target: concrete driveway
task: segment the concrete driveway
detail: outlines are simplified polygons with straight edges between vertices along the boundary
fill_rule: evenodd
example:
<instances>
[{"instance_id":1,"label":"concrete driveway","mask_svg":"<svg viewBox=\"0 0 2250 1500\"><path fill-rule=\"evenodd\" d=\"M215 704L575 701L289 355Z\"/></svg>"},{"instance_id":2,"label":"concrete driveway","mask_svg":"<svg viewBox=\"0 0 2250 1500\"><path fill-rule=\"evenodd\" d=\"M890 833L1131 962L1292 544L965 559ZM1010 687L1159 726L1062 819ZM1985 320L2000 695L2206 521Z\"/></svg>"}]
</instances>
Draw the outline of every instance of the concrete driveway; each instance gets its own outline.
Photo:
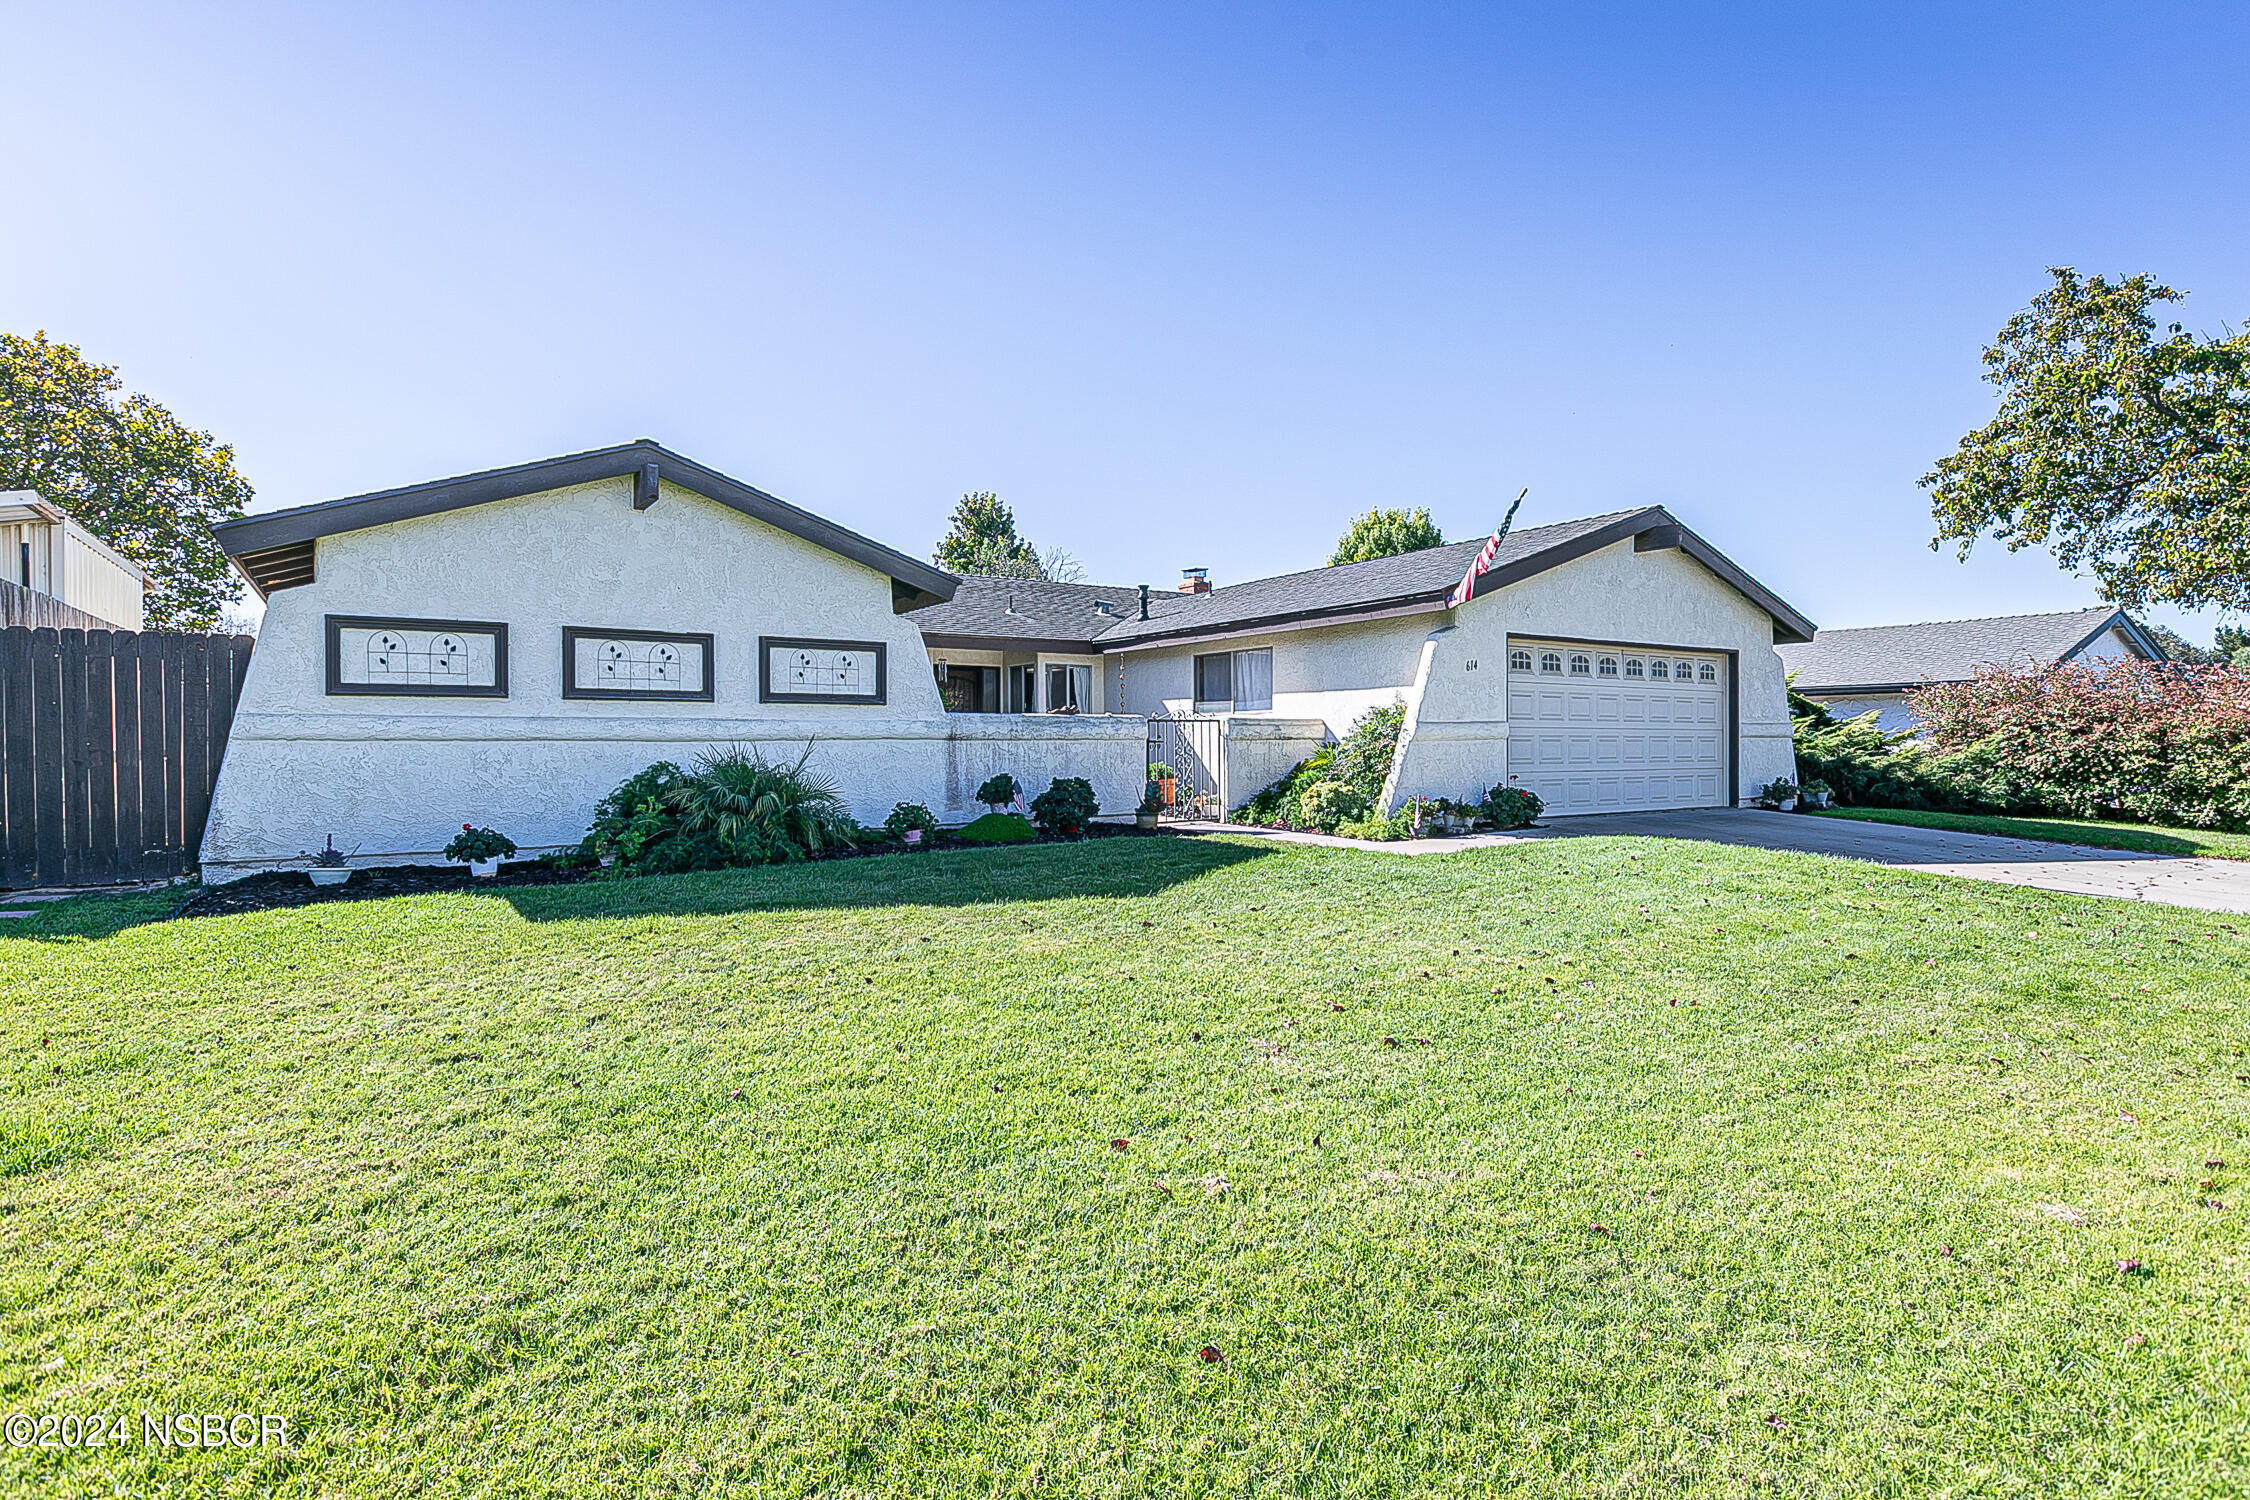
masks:
<instances>
[{"instance_id":1,"label":"concrete driveway","mask_svg":"<svg viewBox=\"0 0 2250 1500\"><path fill-rule=\"evenodd\" d=\"M1748 810L1713 809L1559 818L1517 837L1630 836L1682 838L1855 858L1898 868L2081 894L2230 912L2250 912L2250 862L2159 855L1844 819Z\"/></svg>"},{"instance_id":2,"label":"concrete driveway","mask_svg":"<svg viewBox=\"0 0 2250 1500\"><path fill-rule=\"evenodd\" d=\"M1377 843L1342 839L1326 835L1205 823L1174 824L1181 832L1251 834L1285 842L1339 846L1400 855L1436 854L1544 838L1628 836L1690 839L1853 858L1903 869L2094 896L2250 914L2250 862L2168 856L1861 821L1750 810L1709 809L1567 817L1521 832Z\"/></svg>"}]
</instances>

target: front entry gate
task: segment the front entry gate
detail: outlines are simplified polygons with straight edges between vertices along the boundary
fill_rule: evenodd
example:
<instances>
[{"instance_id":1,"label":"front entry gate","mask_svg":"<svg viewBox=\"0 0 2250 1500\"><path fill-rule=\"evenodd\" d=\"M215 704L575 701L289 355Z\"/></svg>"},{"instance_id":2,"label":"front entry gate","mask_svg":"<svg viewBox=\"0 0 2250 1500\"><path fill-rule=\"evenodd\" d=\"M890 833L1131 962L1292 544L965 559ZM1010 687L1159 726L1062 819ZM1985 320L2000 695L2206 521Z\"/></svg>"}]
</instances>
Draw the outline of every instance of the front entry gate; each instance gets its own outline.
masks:
<instances>
[{"instance_id":1,"label":"front entry gate","mask_svg":"<svg viewBox=\"0 0 2250 1500\"><path fill-rule=\"evenodd\" d=\"M1224 821L1229 803L1226 771L1224 720L1215 716L1192 715L1152 716L1148 722L1148 763L1170 767L1178 783L1171 803L1162 809L1162 817Z\"/></svg>"}]
</instances>

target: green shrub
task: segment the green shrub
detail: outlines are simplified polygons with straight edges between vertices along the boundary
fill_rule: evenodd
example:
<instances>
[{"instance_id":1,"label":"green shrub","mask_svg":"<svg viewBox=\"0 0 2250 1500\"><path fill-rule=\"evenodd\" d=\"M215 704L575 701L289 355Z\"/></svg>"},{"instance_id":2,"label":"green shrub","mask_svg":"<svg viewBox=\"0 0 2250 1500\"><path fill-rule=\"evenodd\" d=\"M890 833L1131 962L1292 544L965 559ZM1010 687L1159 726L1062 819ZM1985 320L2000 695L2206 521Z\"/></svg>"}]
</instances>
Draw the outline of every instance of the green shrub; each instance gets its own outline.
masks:
<instances>
[{"instance_id":1,"label":"green shrub","mask_svg":"<svg viewBox=\"0 0 2250 1500\"><path fill-rule=\"evenodd\" d=\"M625 874L670 873L797 860L855 840L860 833L830 782L806 771L810 746L792 766L766 761L754 751L738 749L706 754L691 773L670 762L658 762L633 775L601 800L579 853L585 859L614 854L616 871Z\"/></svg>"},{"instance_id":2,"label":"green shrub","mask_svg":"<svg viewBox=\"0 0 2250 1500\"><path fill-rule=\"evenodd\" d=\"M1345 737L1332 746L1325 746L1278 781L1252 797L1237 814L1237 821L1266 826L1302 826L1303 793L1321 782L1337 782L1356 789L1369 806L1379 797L1395 757L1404 722L1403 704L1369 710L1354 722Z\"/></svg>"},{"instance_id":3,"label":"green shrub","mask_svg":"<svg viewBox=\"0 0 2250 1500\"><path fill-rule=\"evenodd\" d=\"M1334 832L1340 824L1364 818L1371 799L1357 788L1340 781L1319 781L1306 788L1300 797L1297 815L1301 825L1317 828L1324 832Z\"/></svg>"},{"instance_id":4,"label":"green shrub","mask_svg":"<svg viewBox=\"0 0 2250 1500\"><path fill-rule=\"evenodd\" d=\"M1038 837L1032 826L1025 818L1017 815L997 812L983 815L957 831L957 836L965 841L982 844L1009 844L1030 841Z\"/></svg>"},{"instance_id":5,"label":"green shrub","mask_svg":"<svg viewBox=\"0 0 2250 1500\"><path fill-rule=\"evenodd\" d=\"M1401 813L1387 817L1371 816L1341 822L1331 831L1342 837L1375 841L1395 841L1414 837L1413 823L1409 815Z\"/></svg>"},{"instance_id":6,"label":"green shrub","mask_svg":"<svg viewBox=\"0 0 2250 1500\"><path fill-rule=\"evenodd\" d=\"M884 821L884 831L895 839L903 839L909 830L919 831L926 836L935 832L939 826L935 817L927 807L917 803L899 802Z\"/></svg>"},{"instance_id":7,"label":"green shrub","mask_svg":"<svg viewBox=\"0 0 2250 1500\"><path fill-rule=\"evenodd\" d=\"M1542 799L1529 790L1502 783L1491 788L1476 807L1478 814L1502 830L1530 826L1545 808Z\"/></svg>"},{"instance_id":8,"label":"green shrub","mask_svg":"<svg viewBox=\"0 0 2250 1500\"><path fill-rule=\"evenodd\" d=\"M997 810L1013 802L1019 791L1018 784L1011 774L1001 773L989 778L978 787L975 794L976 800L981 804Z\"/></svg>"},{"instance_id":9,"label":"green shrub","mask_svg":"<svg viewBox=\"0 0 2250 1500\"><path fill-rule=\"evenodd\" d=\"M1030 808L1033 820L1041 830L1053 834L1073 835L1082 833L1099 811L1098 801L1085 778L1056 778L1047 790L1033 799Z\"/></svg>"}]
</instances>

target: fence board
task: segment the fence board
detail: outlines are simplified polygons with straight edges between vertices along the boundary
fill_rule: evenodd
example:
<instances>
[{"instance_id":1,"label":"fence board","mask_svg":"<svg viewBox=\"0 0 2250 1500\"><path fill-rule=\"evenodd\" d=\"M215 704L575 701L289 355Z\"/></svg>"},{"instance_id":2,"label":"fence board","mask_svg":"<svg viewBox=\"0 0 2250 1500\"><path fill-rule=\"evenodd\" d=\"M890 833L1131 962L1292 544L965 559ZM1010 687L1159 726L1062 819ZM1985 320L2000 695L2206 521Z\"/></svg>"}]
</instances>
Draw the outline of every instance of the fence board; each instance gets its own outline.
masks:
<instances>
[{"instance_id":1,"label":"fence board","mask_svg":"<svg viewBox=\"0 0 2250 1500\"><path fill-rule=\"evenodd\" d=\"M167 877L193 865L253 643L249 639L152 632L0 627L0 888Z\"/></svg>"},{"instance_id":2,"label":"fence board","mask_svg":"<svg viewBox=\"0 0 2250 1500\"><path fill-rule=\"evenodd\" d=\"M112 662L114 677L116 785L115 878L122 880L138 879L142 861L141 787L137 632L118 632L113 639Z\"/></svg>"},{"instance_id":3,"label":"fence board","mask_svg":"<svg viewBox=\"0 0 2250 1500\"><path fill-rule=\"evenodd\" d=\"M23 628L0 630L0 782L4 782L0 811L0 880L10 885L28 884L37 870L32 736L30 630Z\"/></svg>"},{"instance_id":4,"label":"fence board","mask_svg":"<svg viewBox=\"0 0 2250 1500\"><path fill-rule=\"evenodd\" d=\"M81 737L85 756L88 802L88 818L84 843L86 852L79 878L88 881L109 881L117 878L114 698L113 693L113 632L86 631L85 708Z\"/></svg>"},{"instance_id":5,"label":"fence board","mask_svg":"<svg viewBox=\"0 0 2250 1500\"><path fill-rule=\"evenodd\" d=\"M82 838L68 837L68 833L84 829L89 821L88 768L85 741L86 701L86 642L84 629L66 627L58 632L59 698L58 726L61 739L61 785L63 829L62 853L65 879L74 882L85 878L82 869L86 853Z\"/></svg>"},{"instance_id":6,"label":"fence board","mask_svg":"<svg viewBox=\"0 0 2250 1500\"><path fill-rule=\"evenodd\" d=\"M36 823L34 841L41 877L48 884L67 879L63 858L63 799L60 640L57 630L42 627L31 632L32 774Z\"/></svg>"},{"instance_id":7,"label":"fence board","mask_svg":"<svg viewBox=\"0 0 2250 1500\"><path fill-rule=\"evenodd\" d=\"M139 634L136 645L138 684L140 699L139 722L141 774L140 818L143 831L137 861L140 878L153 878L162 871L162 852L172 840L165 822L166 790L166 754L164 740L165 693L164 688L164 636L146 632Z\"/></svg>"}]
</instances>

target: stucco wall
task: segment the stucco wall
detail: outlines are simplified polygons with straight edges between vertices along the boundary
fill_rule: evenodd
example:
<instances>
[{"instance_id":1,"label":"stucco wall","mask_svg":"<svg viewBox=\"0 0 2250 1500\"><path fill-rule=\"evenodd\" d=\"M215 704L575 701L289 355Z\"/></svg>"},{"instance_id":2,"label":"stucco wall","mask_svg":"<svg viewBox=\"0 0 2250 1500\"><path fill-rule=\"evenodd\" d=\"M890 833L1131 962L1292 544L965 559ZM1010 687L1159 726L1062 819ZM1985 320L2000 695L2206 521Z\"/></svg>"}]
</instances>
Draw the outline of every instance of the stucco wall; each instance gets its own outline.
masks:
<instances>
[{"instance_id":1,"label":"stucco wall","mask_svg":"<svg viewBox=\"0 0 2250 1500\"><path fill-rule=\"evenodd\" d=\"M1107 809L1128 810L1140 797L1145 739L1138 720L1094 717L1043 719L945 714L917 626L893 612L887 576L682 489L666 486L650 510L635 512L623 478L324 538L317 545L315 583L271 596L219 779L201 856L209 878L226 878L318 847L328 833L363 862L433 857L463 821L499 827L528 851L577 842L599 797L625 776L659 758L687 762L704 750L739 743L793 759L811 741L814 765L837 782L856 816L876 822L899 800L924 802L949 821L975 816L974 785L1004 769L1037 791L1056 775L1086 775ZM327 696L322 618L329 613L504 621L510 628L510 695L503 699ZM562 699L561 628L566 625L714 633L714 702L623 702ZM758 635L883 641L887 647L887 705L758 703Z\"/></svg>"},{"instance_id":2,"label":"stucco wall","mask_svg":"<svg viewBox=\"0 0 2250 1500\"><path fill-rule=\"evenodd\" d=\"M1739 652L1739 789L1744 799L1769 780L1795 774L1782 665L1772 645L1772 617L1678 549L1635 553L1629 539L1528 579L1455 610L1437 629L1422 632L1428 655L1409 698L1409 728L1393 788L1393 800L1415 795L1464 797L1506 779L1507 645L1510 636L1549 637Z\"/></svg>"},{"instance_id":3,"label":"stucco wall","mask_svg":"<svg viewBox=\"0 0 2250 1500\"><path fill-rule=\"evenodd\" d=\"M1318 719L1332 735L1342 735L1366 711L1399 702L1412 682L1424 635L1442 617L1428 613L1391 619L1297 631L1244 636L1186 646L1120 653L1124 711L1138 714L1181 714L1195 712L1193 659L1200 654L1267 648L1272 649L1273 693L1271 709L1244 712L1243 718Z\"/></svg>"}]
</instances>

